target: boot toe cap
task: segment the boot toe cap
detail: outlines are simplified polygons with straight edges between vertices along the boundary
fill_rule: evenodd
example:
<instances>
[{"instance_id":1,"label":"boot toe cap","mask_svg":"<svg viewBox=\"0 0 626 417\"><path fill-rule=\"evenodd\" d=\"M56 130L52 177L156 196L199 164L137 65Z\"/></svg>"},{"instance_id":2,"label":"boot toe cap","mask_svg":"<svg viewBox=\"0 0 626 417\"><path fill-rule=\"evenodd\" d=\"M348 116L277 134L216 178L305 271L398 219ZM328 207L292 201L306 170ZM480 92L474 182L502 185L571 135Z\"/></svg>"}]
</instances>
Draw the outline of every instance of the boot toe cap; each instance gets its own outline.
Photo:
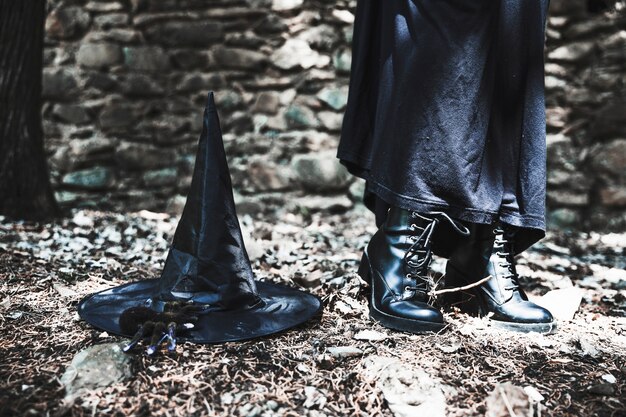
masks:
<instances>
[{"instance_id":1,"label":"boot toe cap","mask_svg":"<svg viewBox=\"0 0 626 417\"><path fill-rule=\"evenodd\" d=\"M518 303L506 305L506 309L495 315L493 318L497 320L518 323L551 323L555 321L551 313L546 309L536 304L529 301L523 301Z\"/></svg>"},{"instance_id":2,"label":"boot toe cap","mask_svg":"<svg viewBox=\"0 0 626 417\"><path fill-rule=\"evenodd\" d=\"M391 315L411 320L444 324L444 319L442 313L438 310L426 303L413 300L405 300L401 301L393 301L383 304L383 311Z\"/></svg>"}]
</instances>

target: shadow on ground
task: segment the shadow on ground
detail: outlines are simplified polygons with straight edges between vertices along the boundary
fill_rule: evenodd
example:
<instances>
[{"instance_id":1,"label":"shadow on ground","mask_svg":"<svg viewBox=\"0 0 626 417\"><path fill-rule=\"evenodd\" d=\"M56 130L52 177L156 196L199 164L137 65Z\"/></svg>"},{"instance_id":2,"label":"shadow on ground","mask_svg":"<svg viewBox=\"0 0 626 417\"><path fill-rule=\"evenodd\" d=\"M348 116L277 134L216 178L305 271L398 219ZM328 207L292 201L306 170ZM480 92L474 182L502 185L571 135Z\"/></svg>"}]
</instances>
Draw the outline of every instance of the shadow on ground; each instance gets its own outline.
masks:
<instances>
[{"instance_id":1,"label":"shadow on ground","mask_svg":"<svg viewBox=\"0 0 626 417\"><path fill-rule=\"evenodd\" d=\"M98 331L79 320L75 308L82 296L129 281L156 277L160 273L177 218L145 211L126 215L93 211L75 211L70 219L47 225L0 222L0 414L8 416L34 415L185 416L218 415L267 416L349 416L396 415L421 405L413 394L426 379L441 390L448 416L499 415L493 399L502 398L505 412L523 410L506 395L511 386L523 389L535 415L626 416L626 257L626 234L549 233L548 237L519 258L519 267L531 296L537 297L551 290L575 286L582 288L583 300L573 320L559 322L558 332L551 335L503 333L490 327L486 321L452 312L446 315L449 326L440 335L418 336L389 331L368 319L364 284L355 273L362 249L374 231L372 217L362 208L343 214L286 214L270 221L241 219L258 278L303 287L324 299L324 314L320 320L277 336L249 342L207 346L182 344L176 353L146 357L140 350L129 356L130 377L102 389L83 390L69 398L60 380L74 356L86 347L123 340ZM409 373L396 376L383 372L392 365ZM434 271L442 271L444 260L435 260Z\"/></svg>"}]
</instances>

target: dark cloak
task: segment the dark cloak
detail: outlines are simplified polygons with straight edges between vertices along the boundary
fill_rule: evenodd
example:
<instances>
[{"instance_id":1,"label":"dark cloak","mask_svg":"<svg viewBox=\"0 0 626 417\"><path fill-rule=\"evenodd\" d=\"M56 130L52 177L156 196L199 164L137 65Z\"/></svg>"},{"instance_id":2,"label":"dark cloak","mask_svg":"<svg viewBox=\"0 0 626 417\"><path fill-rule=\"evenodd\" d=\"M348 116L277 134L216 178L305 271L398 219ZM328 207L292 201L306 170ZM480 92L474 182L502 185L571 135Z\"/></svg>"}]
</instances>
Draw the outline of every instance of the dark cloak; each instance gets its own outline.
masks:
<instances>
[{"instance_id":1,"label":"dark cloak","mask_svg":"<svg viewBox=\"0 0 626 417\"><path fill-rule=\"evenodd\" d=\"M349 96L341 133L338 156L351 172L367 181L365 202L377 215L377 223L382 222L389 204L416 211L443 211L462 221L487 224L498 221L521 228L515 250L518 254L545 235L545 192L546 172L544 81L544 34L549 1L491 0L398 0L388 1L358 0L352 47L352 63ZM453 247L439 247L439 254L446 256Z\"/></svg>"}]
</instances>

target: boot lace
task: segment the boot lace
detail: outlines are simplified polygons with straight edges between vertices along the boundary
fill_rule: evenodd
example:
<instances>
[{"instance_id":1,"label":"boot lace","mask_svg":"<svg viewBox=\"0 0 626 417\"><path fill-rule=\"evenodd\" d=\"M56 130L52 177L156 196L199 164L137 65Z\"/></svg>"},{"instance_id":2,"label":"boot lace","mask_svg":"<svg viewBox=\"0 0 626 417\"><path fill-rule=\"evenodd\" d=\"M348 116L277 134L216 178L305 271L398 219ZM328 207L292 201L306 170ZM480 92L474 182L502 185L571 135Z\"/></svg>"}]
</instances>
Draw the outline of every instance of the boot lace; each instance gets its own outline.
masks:
<instances>
[{"instance_id":1,"label":"boot lace","mask_svg":"<svg viewBox=\"0 0 626 417\"><path fill-rule=\"evenodd\" d=\"M430 288L434 288L435 284L432 277L428 276L426 273L432 261L431 238L437 226L440 221L445 221L452 225L455 231L462 235L469 235L469 230L459 222L453 219L443 212L429 212L425 213L411 212L411 218L414 219L408 227L415 233L408 238L413 242L406 252L403 259L406 274L406 278L411 280L414 284L405 286L405 291L413 291L423 294L427 294ZM417 222L418 218L426 222L421 222L421 226Z\"/></svg>"},{"instance_id":2,"label":"boot lace","mask_svg":"<svg viewBox=\"0 0 626 417\"><path fill-rule=\"evenodd\" d=\"M504 229L500 227L496 227L493 232L496 236L494 243L501 248L496 253L499 259L498 264L499 267L504 269L506 273L500 277L509 280L510 284L504 287L504 289L514 291L519 288L518 275L515 269L515 263L513 249L513 235L505 233Z\"/></svg>"}]
</instances>

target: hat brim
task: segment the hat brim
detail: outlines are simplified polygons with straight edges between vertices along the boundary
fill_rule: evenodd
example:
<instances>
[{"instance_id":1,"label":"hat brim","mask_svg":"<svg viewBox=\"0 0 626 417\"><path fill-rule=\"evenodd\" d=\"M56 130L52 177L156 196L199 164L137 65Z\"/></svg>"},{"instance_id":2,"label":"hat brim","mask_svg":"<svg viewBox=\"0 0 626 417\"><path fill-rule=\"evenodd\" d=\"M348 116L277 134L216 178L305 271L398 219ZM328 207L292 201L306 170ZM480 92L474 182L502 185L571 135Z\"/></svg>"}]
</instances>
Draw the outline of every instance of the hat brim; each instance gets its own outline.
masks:
<instances>
[{"instance_id":1,"label":"hat brim","mask_svg":"<svg viewBox=\"0 0 626 417\"><path fill-rule=\"evenodd\" d=\"M219 310L204 312L200 314L194 328L179 336L181 340L204 344L241 341L278 333L301 324L320 313L322 304L318 297L286 286L267 282L257 282L258 294L262 301L257 306L241 309ZM129 283L93 294L85 298L79 303L78 310L80 317L95 327L113 334L132 338L133 334L124 334L120 328L119 319L123 311L132 307L145 306L157 289L158 279Z\"/></svg>"}]
</instances>

